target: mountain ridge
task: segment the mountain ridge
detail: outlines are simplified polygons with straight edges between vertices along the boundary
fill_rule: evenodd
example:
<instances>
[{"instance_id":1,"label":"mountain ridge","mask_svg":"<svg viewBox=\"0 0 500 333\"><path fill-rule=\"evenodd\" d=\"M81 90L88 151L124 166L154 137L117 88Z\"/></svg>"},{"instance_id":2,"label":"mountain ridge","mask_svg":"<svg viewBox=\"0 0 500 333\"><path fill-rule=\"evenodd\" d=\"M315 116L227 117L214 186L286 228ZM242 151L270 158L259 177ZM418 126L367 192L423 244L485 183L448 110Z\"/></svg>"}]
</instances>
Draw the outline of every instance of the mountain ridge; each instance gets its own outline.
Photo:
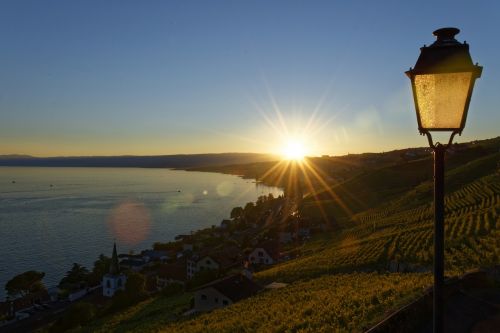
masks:
<instances>
[{"instance_id":1,"label":"mountain ridge","mask_svg":"<svg viewBox=\"0 0 500 333\"><path fill-rule=\"evenodd\" d=\"M0 166L32 166L55 167L133 167L156 168L184 168L225 165L229 164L254 163L270 161L275 161L278 157L270 154L254 153L209 153L205 154L186 154L138 156L134 155L108 156L70 156L48 157L38 157L27 155L0 155Z\"/></svg>"}]
</instances>

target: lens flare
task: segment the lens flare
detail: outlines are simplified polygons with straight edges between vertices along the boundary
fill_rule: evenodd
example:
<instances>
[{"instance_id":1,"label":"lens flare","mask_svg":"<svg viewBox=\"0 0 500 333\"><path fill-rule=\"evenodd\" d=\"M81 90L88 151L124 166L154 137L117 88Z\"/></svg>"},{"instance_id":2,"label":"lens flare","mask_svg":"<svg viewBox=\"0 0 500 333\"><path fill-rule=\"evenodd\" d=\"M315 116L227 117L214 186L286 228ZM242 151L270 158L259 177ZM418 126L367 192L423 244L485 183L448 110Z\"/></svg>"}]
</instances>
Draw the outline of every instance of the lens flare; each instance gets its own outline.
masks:
<instances>
[{"instance_id":1,"label":"lens flare","mask_svg":"<svg viewBox=\"0 0 500 333\"><path fill-rule=\"evenodd\" d=\"M228 181L225 181L217 185L216 190L217 194L220 196L224 197L230 195L233 191L234 187L233 183L232 183Z\"/></svg>"},{"instance_id":2,"label":"lens flare","mask_svg":"<svg viewBox=\"0 0 500 333\"><path fill-rule=\"evenodd\" d=\"M151 222L149 211L141 202L129 199L122 202L115 207L111 212L108 221L108 225L114 237L120 242L132 246L137 245L146 239L150 232Z\"/></svg>"}]
</instances>

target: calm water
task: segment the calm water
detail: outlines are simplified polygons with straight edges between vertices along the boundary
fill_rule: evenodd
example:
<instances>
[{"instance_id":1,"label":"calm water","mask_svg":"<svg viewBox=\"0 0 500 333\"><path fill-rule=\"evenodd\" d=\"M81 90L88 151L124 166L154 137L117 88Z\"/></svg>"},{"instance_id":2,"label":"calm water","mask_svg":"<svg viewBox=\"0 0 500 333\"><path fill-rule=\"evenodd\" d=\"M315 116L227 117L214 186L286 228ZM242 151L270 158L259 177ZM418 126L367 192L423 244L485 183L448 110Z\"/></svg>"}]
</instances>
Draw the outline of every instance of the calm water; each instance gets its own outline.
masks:
<instances>
[{"instance_id":1,"label":"calm water","mask_svg":"<svg viewBox=\"0 0 500 333\"><path fill-rule=\"evenodd\" d=\"M44 282L49 286L56 285L73 263L77 262L90 268L100 253L111 255L113 240L116 240L119 252L149 248L157 241L165 242L171 240L177 235L213 225L228 217L232 208L255 200L260 195L271 193L279 195L282 190L261 185L234 176L211 173L191 172L160 169L112 168L74 168L0 167L0 300L5 296L4 284L15 275L30 269L44 271L46 275Z\"/></svg>"}]
</instances>

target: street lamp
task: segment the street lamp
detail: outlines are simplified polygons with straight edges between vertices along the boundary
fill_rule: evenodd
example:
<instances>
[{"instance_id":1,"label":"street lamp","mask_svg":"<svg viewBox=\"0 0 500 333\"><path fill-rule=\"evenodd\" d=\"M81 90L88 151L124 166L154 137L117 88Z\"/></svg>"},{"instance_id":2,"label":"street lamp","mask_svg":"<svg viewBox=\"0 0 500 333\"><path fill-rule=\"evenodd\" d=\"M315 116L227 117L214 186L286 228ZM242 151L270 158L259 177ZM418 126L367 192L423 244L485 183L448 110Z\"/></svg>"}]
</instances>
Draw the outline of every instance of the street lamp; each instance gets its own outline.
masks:
<instances>
[{"instance_id":1,"label":"street lamp","mask_svg":"<svg viewBox=\"0 0 500 333\"><path fill-rule=\"evenodd\" d=\"M444 310L443 288L444 280L444 158L446 150L452 142L455 135L461 134L465 125L467 113L475 81L481 75L482 67L473 64L469 51L469 46L466 42L460 43L453 37L461 31L456 28L441 28L432 33L438 38L432 45L421 47L421 53L414 67L405 72L411 81L419 131L421 135L425 134L434 153L434 213L435 217L434 248L434 301L433 324L434 332L444 332L443 314ZM444 131L451 132L448 144L433 143L431 131Z\"/></svg>"}]
</instances>

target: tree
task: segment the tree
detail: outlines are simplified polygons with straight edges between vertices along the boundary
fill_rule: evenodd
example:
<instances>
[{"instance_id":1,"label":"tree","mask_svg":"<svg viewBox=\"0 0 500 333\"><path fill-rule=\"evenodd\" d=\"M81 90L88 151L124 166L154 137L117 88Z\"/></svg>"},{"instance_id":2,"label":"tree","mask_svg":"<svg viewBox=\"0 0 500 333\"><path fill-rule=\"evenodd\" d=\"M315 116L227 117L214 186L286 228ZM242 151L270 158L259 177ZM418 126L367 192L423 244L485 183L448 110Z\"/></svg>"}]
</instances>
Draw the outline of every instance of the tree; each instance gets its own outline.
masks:
<instances>
[{"instance_id":1,"label":"tree","mask_svg":"<svg viewBox=\"0 0 500 333\"><path fill-rule=\"evenodd\" d=\"M253 202L249 202L245 205L244 209L245 213L252 211L255 207L254 203Z\"/></svg>"},{"instance_id":2,"label":"tree","mask_svg":"<svg viewBox=\"0 0 500 333\"><path fill-rule=\"evenodd\" d=\"M59 287L64 288L71 289L75 287L79 288L81 283L86 283L89 277L89 273L88 269L81 265L77 263L73 263L71 270L67 271L66 276L59 282Z\"/></svg>"},{"instance_id":3,"label":"tree","mask_svg":"<svg viewBox=\"0 0 500 333\"><path fill-rule=\"evenodd\" d=\"M96 309L94 305L90 303L84 302L78 302L78 303L71 305L61 318L57 320L53 326L51 326L49 332L53 333L64 332L72 328L83 325L93 319L96 315Z\"/></svg>"},{"instance_id":4,"label":"tree","mask_svg":"<svg viewBox=\"0 0 500 333\"><path fill-rule=\"evenodd\" d=\"M41 281L45 275L45 272L32 271L28 271L18 275L13 278L6 283L5 289L10 296L15 296L19 295L24 296L41 291L46 290L46 289L42 281Z\"/></svg>"},{"instance_id":5,"label":"tree","mask_svg":"<svg viewBox=\"0 0 500 333\"><path fill-rule=\"evenodd\" d=\"M242 207L234 207L231 211L230 215L231 219L237 219L243 216L243 212L244 212Z\"/></svg>"},{"instance_id":6,"label":"tree","mask_svg":"<svg viewBox=\"0 0 500 333\"><path fill-rule=\"evenodd\" d=\"M267 196L263 195L262 195L258 197L256 202L256 206L259 207L263 207L267 201Z\"/></svg>"},{"instance_id":7,"label":"tree","mask_svg":"<svg viewBox=\"0 0 500 333\"><path fill-rule=\"evenodd\" d=\"M141 274L136 272L130 272L127 276L127 278L125 286L125 292L130 298L134 299L143 297L145 294L145 283L146 281L144 275Z\"/></svg>"},{"instance_id":8,"label":"tree","mask_svg":"<svg viewBox=\"0 0 500 333\"><path fill-rule=\"evenodd\" d=\"M98 260L94 262L94 266L92 272L89 276L88 280L90 285L96 285L100 283L101 282L104 275L109 272L110 265L111 261L111 259L103 254L101 254L98 259Z\"/></svg>"},{"instance_id":9,"label":"tree","mask_svg":"<svg viewBox=\"0 0 500 333\"><path fill-rule=\"evenodd\" d=\"M145 278L142 274L135 272L129 272L127 275L127 280L125 286L125 291L119 290L113 296L109 311L113 312L119 310L136 303L144 299L147 295L145 288Z\"/></svg>"},{"instance_id":10,"label":"tree","mask_svg":"<svg viewBox=\"0 0 500 333\"><path fill-rule=\"evenodd\" d=\"M159 250L168 251L172 251L176 252L183 248L181 242L177 241L175 242L170 242L166 243L156 242L153 244L153 249L159 251Z\"/></svg>"},{"instance_id":11,"label":"tree","mask_svg":"<svg viewBox=\"0 0 500 333\"><path fill-rule=\"evenodd\" d=\"M256 213L256 208L253 202L249 202L245 205L244 210L244 216L247 221L251 221L255 219Z\"/></svg>"}]
</instances>

